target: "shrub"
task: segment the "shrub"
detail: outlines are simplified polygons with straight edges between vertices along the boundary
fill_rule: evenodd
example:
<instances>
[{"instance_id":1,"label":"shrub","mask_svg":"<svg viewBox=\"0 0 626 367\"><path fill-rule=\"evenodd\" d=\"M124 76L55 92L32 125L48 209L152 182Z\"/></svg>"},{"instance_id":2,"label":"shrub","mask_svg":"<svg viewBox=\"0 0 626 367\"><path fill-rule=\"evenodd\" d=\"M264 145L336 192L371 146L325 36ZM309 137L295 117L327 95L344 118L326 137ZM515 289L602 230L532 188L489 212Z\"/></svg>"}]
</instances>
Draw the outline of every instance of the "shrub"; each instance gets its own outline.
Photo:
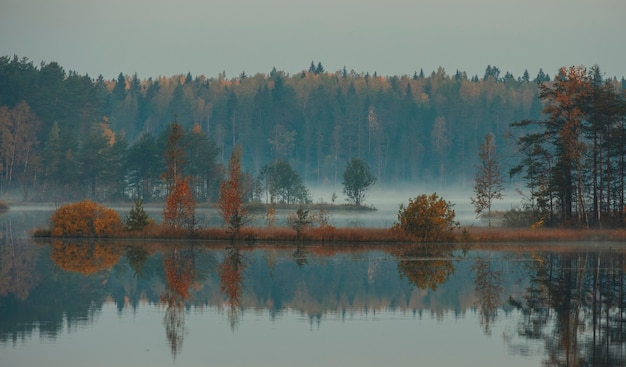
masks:
<instances>
[{"instance_id":1,"label":"shrub","mask_svg":"<svg viewBox=\"0 0 626 367\"><path fill-rule=\"evenodd\" d=\"M87 200L81 202L63 205L52 214L51 219L51 236L56 237L104 237L109 236L120 230L123 224L118 213L112 209L110 209L91 201Z\"/></svg>"},{"instance_id":2,"label":"shrub","mask_svg":"<svg viewBox=\"0 0 626 367\"><path fill-rule=\"evenodd\" d=\"M312 220L309 216L309 210L299 207L295 213L288 214L287 221L288 226L296 231L297 239L300 239L301 235L304 230L312 224Z\"/></svg>"},{"instance_id":3,"label":"shrub","mask_svg":"<svg viewBox=\"0 0 626 367\"><path fill-rule=\"evenodd\" d=\"M409 199L409 204L405 207L401 203L398 215L398 221L394 224L394 228L400 230L406 234L413 237L419 241L443 241L452 239L452 231L460 225L454 220L455 216L455 212L452 208L453 204L438 197L435 192L429 196L425 195L421 195L413 199Z\"/></svg>"},{"instance_id":4,"label":"shrub","mask_svg":"<svg viewBox=\"0 0 626 367\"><path fill-rule=\"evenodd\" d=\"M537 221L532 211L528 210L520 209L516 208L512 208L505 212L503 218L503 226L507 227L516 228L525 228L532 227Z\"/></svg>"}]
</instances>

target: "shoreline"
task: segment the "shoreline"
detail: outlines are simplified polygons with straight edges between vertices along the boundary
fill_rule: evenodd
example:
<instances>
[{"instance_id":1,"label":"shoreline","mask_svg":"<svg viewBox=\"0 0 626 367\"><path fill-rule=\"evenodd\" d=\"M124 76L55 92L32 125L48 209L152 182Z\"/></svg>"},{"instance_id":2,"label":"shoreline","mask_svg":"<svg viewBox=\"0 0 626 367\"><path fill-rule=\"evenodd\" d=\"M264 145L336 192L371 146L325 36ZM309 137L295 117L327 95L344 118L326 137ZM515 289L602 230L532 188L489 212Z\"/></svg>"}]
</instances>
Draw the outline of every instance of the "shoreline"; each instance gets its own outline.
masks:
<instances>
[{"instance_id":1,"label":"shoreline","mask_svg":"<svg viewBox=\"0 0 626 367\"><path fill-rule=\"evenodd\" d=\"M85 239L144 240L191 240L229 242L250 244L275 243L336 244L340 245L361 244L408 245L422 243L433 243L440 244L444 243L467 244L503 243L572 242L592 241L603 242L622 242L626 247L626 230L620 229L570 229L548 228L533 229L527 228L477 227L461 227L451 232L450 237L445 240L429 242L418 242L400 231L389 228L342 227L310 228L301 233L299 239L294 229L286 227L245 227L234 237L223 228L204 228L191 231L187 230L169 228L153 224L140 231L125 231L104 237L51 237L49 229L36 229L31 232L31 237L36 238L63 239Z\"/></svg>"}]
</instances>

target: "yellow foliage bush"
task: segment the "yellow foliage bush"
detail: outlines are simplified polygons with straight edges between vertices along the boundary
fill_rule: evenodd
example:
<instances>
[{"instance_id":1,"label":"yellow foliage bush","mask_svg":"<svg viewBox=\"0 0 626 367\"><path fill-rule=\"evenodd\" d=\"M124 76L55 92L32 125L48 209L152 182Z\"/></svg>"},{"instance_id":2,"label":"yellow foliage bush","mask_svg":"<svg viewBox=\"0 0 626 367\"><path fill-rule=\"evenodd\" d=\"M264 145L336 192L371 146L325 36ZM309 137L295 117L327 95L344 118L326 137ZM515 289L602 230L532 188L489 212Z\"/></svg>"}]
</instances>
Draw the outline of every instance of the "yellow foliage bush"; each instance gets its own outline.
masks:
<instances>
[{"instance_id":1,"label":"yellow foliage bush","mask_svg":"<svg viewBox=\"0 0 626 367\"><path fill-rule=\"evenodd\" d=\"M123 223L118 213L114 210L103 206L88 200L82 202L63 205L52 214L51 219L51 237L106 237L115 233L123 228Z\"/></svg>"},{"instance_id":2,"label":"yellow foliage bush","mask_svg":"<svg viewBox=\"0 0 626 367\"><path fill-rule=\"evenodd\" d=\"M454 220L455 216L455 212L452 208L453 204L444 200L434 193L429 196L423 194L413 199L409 199L409 203L406 207L401 203L398 215L398 221L394 223L393 227L414 238L421 242L441 241L452 240L452 231L460 225Z\"/></svg>"}]
</instances>

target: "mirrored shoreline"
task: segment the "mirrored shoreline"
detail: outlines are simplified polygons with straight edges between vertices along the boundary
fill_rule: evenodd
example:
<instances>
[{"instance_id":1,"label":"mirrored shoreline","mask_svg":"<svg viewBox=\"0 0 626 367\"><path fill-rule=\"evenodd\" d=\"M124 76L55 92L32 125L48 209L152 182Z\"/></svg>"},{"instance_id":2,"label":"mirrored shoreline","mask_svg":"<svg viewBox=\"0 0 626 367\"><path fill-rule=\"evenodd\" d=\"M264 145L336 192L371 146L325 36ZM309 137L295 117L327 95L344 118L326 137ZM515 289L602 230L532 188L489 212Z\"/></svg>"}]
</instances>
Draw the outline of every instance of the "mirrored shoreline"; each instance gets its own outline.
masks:
<instances>
[{"instance_id":1,"label":"mirrored shoreline","mask_svg":"<svg viewBox=\"0 0 626 367\"><path fill-rule=\"evenodd\" d=\"M136 335L135 340L154 340L144 349L127 349L128 357L143 360L146 349L168 354L169 364L186 359L195 364L202 355L198 337L215 338L213 346L221 350L234 340L246 350L232 357L239 360L274 333L298 347L322 348L331 339L347 347L360 340L400 363L403 357L391 351L418 340L423 346L442 339L431 347L441 351L440 358L447 358L444 348L467 348L466 357L483 352L481 344L494 344L487 355L511 366L520 361L533 364L610 366L624 362L624 316L626 247L608 243L505 245L488 244L469 246L448 245L362 246L339 247L290 243L258 246L177 241L152 242L39 240L3 238L0 248L0 344L6 357L17 362L29 360L52 346L67 348L113 348L122 334ZM83 352L58 357L71 366ZM360 365L372 365L372 356ZM350 364L361 357L350 355ZM339 359L343 351L333 351ZM363 355L372 354L368 346ZM269 365L270 359L258 363Z\"/></svg>"}]
</instances>

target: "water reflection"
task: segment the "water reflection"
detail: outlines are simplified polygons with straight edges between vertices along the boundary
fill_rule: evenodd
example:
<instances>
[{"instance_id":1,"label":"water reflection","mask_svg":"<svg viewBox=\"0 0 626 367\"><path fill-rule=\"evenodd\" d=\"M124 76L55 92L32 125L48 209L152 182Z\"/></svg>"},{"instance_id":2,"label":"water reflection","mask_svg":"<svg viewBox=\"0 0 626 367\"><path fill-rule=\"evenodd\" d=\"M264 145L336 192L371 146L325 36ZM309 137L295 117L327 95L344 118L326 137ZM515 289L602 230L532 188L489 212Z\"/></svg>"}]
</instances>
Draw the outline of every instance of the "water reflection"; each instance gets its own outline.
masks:
<instances>
[{"instance_id":1,"label":"water reflection","mask_svg":"<svg viewBox=\"0 0 626 367\"><path fill-rule=\"evenodd\" d=\"M121 318L126 310L136 313L151 307L160 313L163 344L174 358L184 355L183 341L198 332L197 315L219 311L225 315L225 331L244 333L244 316L264 312L273 320L280 320L293 311L320 328L329 317L346 321L356 316L390 312L413 315L418 321L428 314L444 323L476 313L484 337L504 338L512 355L540 354L545 366L612 366L625 364L626 341L625 318L625 250L582 250L578 248L538 247L527 249L514 247L461 249L453 245L422 245L348 248L317 245L241 246L227 243L203 245L195 243L170 242L145 244L93 241L56 241L36 243L31 240L15 240L4 229L0 238L0 343L14 345L32 340L35 335L52 341L62 333L80 331L81 326L97 324L104 305L114 302ZM515 328L501 333L499 325L507 320L514 320ZM528 345L541 344L541 349L534 351Z\"/></svg>"},{"instance_id":2,"label":"water reflection","mask_svg":"<svg viewBox=\"0 0 626 367\"><path fill-rule=\"evenodd\" d=\"M502 270L497 268L498 264L488 257L484 256L476 256L472 268L474 275L475 292L478 299L478 308L481 324L486 335L491 335L491 326L496 320L498 309L502 303L502 294L504 291Z\"/></svg>"},{"instance_id":3,"label":"water reflection","mask_svg":"<svg viewBox=\"0 0 626 367\"><path fill-rule=\"evenodd\" d=\"M296 248L291 255L293 260L294 260L298 267L301 268L306 265L308 264L308 255L307 251L305 247L302 243L296 243Z\"/></svg>"},{"instance_id":4,"label":"water reflection","mask_svg":"<svg viewBox=\"0 0 626 367\"><path fill-rule=\"evenodd\" d=\"M580 252L578 253L549 253L533 254L535 261L530 263L529 271L531 281L522 299L511 299L511 303L523 311L523 317L519 325L519 333L530 339L542 340L547 351L546 364L552 366L611 366L626 365L626 356L625 299L624 254L611 252ZM518 350L524 350L518 346L513 346Z\"/></svg>"},{"instance_id":5,"label":"water reflection","mask_svg":"<svg viewBox=\"0 0 626 367\"><path fill-rule=\"evenodd\" d=\"M231 243L226 249L223 261L219 264L217 269L220 280L220 289L227 298L228 316L231 330L235 331L240 319L239 315L241 305L240 302L243 288L244 280L243 272L247 266L247 261L242 252L240 246Z\"/></svg>"},{"instance_id":6,"label":"water reflection","mask_svg":"<svg viewBox=\"0 0 626 367\"><path fill-rule=\"evenodd\" d=\"M65 271L77 272L88 275L104 270L108 270L119 261L121 254L119 247L101 242L96 242L84 240L53 240L52 247L51 259L59 268Z\"/></svg>"},{"instance_id":7,"label":"water reflection","mask_svg":"<svg viewBox=\"0 0 626 367\"><path fill-rule=\"evenodd\" d=\"M159 297L161 302L166 305L166 309L163 322L166 330L166 336L171 348L171 353L175 357L182 346L185 330L185 301L190 298L190 289L196 275L195 266L195 250L192 248L180 249L176 247L167 251L163 258L163 268L165 272L166 288L165 292Z\"/></svg>"},{"instance_id":8,"label":"water reflection","mask_svg":"<svg viewBox=\"0 0 626 367\"><path fill-rule=\"evenodd\" d=\"M405 277L418 288L425 289L435 290L449 278L455 272L454 261L454 256L455 246L450 244L415 244L413 245L406 245L395 250L395 253L398 258L398 269L401 275Z\"/></svg>"}]
</instances>

